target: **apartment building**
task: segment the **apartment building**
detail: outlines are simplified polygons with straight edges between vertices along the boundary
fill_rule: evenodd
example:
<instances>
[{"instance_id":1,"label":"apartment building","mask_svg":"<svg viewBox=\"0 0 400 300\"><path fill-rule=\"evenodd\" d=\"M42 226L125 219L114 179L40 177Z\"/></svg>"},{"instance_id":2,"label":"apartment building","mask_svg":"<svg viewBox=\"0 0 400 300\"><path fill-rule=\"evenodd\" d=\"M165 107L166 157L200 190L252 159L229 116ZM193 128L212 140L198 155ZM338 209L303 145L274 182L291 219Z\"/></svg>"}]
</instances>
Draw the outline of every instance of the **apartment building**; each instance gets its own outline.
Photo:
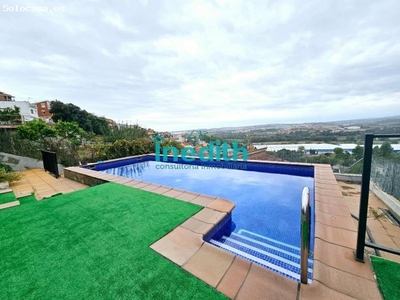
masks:
<instances>
[{"instance_id":1,"label":"apartment building","mask_svg":"<svg viewBox=\"0 0 400 300\"><path fill-rule=\"evenodd\" d=\"M0 101L15 101L15 97L11 95L0 91Z\"/></svg>"},{"instance_id":2,"label":"apartment building","mask_svg":"<svg viewBox=\"0 0 400 300\"><path fill-rule=\"evenodd\" d=\"M52 115L50 112L51 106L51 105L50 101L42 101L36 103L36 108L38 113L38 117L47 123L51 121Z\"/></svg>"}]
</instances>

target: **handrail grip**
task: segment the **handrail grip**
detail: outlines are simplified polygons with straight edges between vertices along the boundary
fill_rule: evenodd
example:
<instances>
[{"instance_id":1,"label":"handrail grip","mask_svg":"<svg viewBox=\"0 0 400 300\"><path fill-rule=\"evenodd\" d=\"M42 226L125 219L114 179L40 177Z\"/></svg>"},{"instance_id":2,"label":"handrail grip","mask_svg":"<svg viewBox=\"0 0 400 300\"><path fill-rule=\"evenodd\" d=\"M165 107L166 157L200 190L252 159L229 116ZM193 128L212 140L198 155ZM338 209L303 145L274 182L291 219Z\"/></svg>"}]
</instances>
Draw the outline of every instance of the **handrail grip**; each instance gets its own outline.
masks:
<instances>
[{"instance_id":1,"label":"handrail grip","mask_svg":"<svg viewBox=\"0 0 400 300\"><path fill-rule=\"evenodd\" d=\"M310 191L308 187L304 187L302 192L301 215L301 224L300 228L301 232L301 253L300 272L301 272L300 276L300 280L302 284L307 284L308 280L308 258L309 254L310 234Z\"/></svg>"}]
</instances>

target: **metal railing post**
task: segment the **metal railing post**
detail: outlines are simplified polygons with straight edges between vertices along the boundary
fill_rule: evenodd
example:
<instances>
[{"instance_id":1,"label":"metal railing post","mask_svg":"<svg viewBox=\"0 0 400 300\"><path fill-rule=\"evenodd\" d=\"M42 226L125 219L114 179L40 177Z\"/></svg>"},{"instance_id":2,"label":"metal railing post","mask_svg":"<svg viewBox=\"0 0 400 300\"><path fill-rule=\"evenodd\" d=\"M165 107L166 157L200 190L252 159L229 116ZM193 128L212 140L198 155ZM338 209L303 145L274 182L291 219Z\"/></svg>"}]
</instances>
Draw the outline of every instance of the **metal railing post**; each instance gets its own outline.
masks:
<instances>
[{"instance_id":1,"label":"metal railing post","mask_svg":"<svg viewBox=\"0 0 400 300\"><path fill-rule=\"evenodd\" d=\"M364 262L364 258L365 238L367 222L368 204L371 171L371 167L373 147L373 142L374 134L366 134L365 138L364 149L364 157L362 175L361 190L359 212L359 216L357 241L357 245L355 255L355 259L360 262Z\"/></svg>"},{"instance_id":2,"label":"metal railing post","mask_svg":"<svg viewBox=\"0 0 400 300\"><path fill-rule=\"evenodd\" d=\"M304 187L302 192L301 213L301 222L300 226L301 234L301 250L300 257L301 255L300 270L301 274L300 275L300 280L302 284L307 284L308 280L308 258L309 254L310 234L310 191L308 187Z\"/></svg>"}]
</instances>

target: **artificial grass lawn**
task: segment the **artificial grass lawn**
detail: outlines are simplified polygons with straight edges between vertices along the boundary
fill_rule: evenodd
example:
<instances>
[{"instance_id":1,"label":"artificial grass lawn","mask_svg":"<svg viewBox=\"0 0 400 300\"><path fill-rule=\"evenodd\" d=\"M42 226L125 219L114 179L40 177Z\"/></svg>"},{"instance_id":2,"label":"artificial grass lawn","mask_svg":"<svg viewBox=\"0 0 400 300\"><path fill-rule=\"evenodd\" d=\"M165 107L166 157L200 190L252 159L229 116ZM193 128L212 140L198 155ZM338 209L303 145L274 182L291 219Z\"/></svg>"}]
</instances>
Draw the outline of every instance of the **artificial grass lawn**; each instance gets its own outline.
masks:
<instances>
[{"instance_id":1,"label":"artificial grass lawn","mask_svg":"<svg viewBox=\"0 0 400 300\"><path fill-rule=\"evenodd\" d=\"M34 195L32 193L31 195L19 198L20 205L32 203L35 203L37 201Z\"/></svg>"},{"instance_id":2,"label":"artificial grass lawn","mask_svg":"<svg viewBox=\"0 0 400 300\"><path fill-rule=\"evenodd\" d=\"M9 192L0 194L0 204L2 204L14 201L16 200L16 198L13 191Z\"/></svg>"},{"instance_id":3,"label":"artificial grass lawn","mask_svg":"<svg viewBox=\"0 0 400 300\"><path fill-rule=\"evenodd\" d=\"M202 208L199 206L113 183L108 183L80 191L43 200L0 211L0 299L186 299L227 299L223 295L150 249L150 245Z\"/></svg>"},{"instance_id":4,"label":"artificial grass lawn","mask_svg":"<svg viewBox=\"0 0 400 300\"><path fill-rule=\"evenodd\" d=\"M400 299L400 265L399 263L374 256L371 256L371 260L377 279L379 287L384 298L384 300L396 300Z\"/></svg>"}]
</instances>

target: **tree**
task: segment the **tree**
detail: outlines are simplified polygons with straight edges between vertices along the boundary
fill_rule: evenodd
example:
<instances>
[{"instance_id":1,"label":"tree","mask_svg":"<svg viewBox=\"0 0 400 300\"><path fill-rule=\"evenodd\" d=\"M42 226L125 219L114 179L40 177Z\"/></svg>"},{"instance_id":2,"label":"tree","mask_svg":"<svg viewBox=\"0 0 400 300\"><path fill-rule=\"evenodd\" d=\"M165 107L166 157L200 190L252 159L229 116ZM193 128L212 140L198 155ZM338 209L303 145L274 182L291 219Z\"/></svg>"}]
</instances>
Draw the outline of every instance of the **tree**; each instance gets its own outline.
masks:
<instances>
[{"instance_id":1,"label":"tree","mask_svg":"<svg viewBox=\"0 0 400 300\"><path fill-rule=\"evenodd\" d=\"M392 148L390 143L387 141L385 141L381 146L379 150L379 155L383 157L389 157L391 156L393 152L393 148Z\"/></svg>"},{"instance_id":2,"label":"tree","mask_svg":"<svg viewBox=\"0 0 400 300\"><path fill-rule=\"evenodd\" d=\"M297 151L303 154L305 154L306 149L305 148L304 146L299 146Z\"/></svg>"},{"instance_id":3,"label":"tree","mask_svg":"<svg viewBox=\"0 0 400 300\"><path fill-rule=\"evenodd\" d=\"M57 100L51 102L51 108L50 113L53 114L52 118L54 122L62 121L69 122L76 122L81 128L87 132L92 132L98 135L103 135L109 133L109 127L107 121L104 117L98 117L93 114L89 113L85 110L83 110L79 107L71 103L67 104Z\"/></svg>"},{"instance_id":4,"label":"tree","mask_svg":"<svg viewBox=\"0 0 400 300\"><path fill-rule=\"evenodd\" d=\"M130 156L137 155L154 152L155 147L153 142L148 139L138 139L134 140L119 140L115 141L112 145L105 145L107 149L106 157L109 159Z\"/></svg>"},{"instance_id":5,"label":"tree","mask_svg":"<svg viewBox=\"0 0 400 300\"><path fill-rule=\"evenodd\" d=\"M18 136L22 139L26 139L28 140L41 142L45 148L50 148L50 139L56 137L56 133L55 129L47 124L41 120L34 120L29 122L28 122L18 128L17 132Z\"/></svg>"},{"instance_id":6,"label":"tree","mask_svg":"<svg viewBox=\"0 0 400 300\"><path fill-rule=\"evenodd\" d=\"M129 140L133 140L141 138L145 138L149 136L148 135L147 130L143 128L136 124L132 126L128 125L120 125L120 128L116 127L112 129L111 130L104 138L105 143L106 142L114 142L118 140L122 140L124 139Z\"/></svg>"},{"instance_id":7,"label":"tree","mask_svg":"<svg viewBox=\"0 0 400 300\"><path fill-rule=\"evenodd\" d=\"M375 146L373 149L373 155L380 155L380 150L379 146Z\"/></svg>"},{"instance_id":8,"label":"tree","mask_svg":"<svg viewBox=\"0 0 400 300\"><path fill-rule=\"evenodd\" d=\"M355 159L358 160L362 158L363 157L364 149L362 146L358 145L352 150L352 153Z\"/></svg>"},{"instance_id":9,"label":"tree","mask_svg":"<svg viewBox=\"0 0 400 300\"><path fill-rule=\"evenodd\" d=\"M344 150L342 148L338 147L337 147L332 151L334 151L336 158L340 159L341 158L344 156Z\"/></svg>"},{"instance_id":10,"label":"tree","mask_svg":"<svg viewBox=\"0 0 400 300\"><path fill-rule=\"evenodd\" d=\"M75 144L80 143L80 139L84 133L83 131L76 122L67 122L59 121L53 126L50 125L41 120L35 120L28 122L18 128L17 133L20 138L40 142L44 148L49 149L56 151L60 148L62 142L67 139L71 142Z\"/></svg>"}]
</instances>

